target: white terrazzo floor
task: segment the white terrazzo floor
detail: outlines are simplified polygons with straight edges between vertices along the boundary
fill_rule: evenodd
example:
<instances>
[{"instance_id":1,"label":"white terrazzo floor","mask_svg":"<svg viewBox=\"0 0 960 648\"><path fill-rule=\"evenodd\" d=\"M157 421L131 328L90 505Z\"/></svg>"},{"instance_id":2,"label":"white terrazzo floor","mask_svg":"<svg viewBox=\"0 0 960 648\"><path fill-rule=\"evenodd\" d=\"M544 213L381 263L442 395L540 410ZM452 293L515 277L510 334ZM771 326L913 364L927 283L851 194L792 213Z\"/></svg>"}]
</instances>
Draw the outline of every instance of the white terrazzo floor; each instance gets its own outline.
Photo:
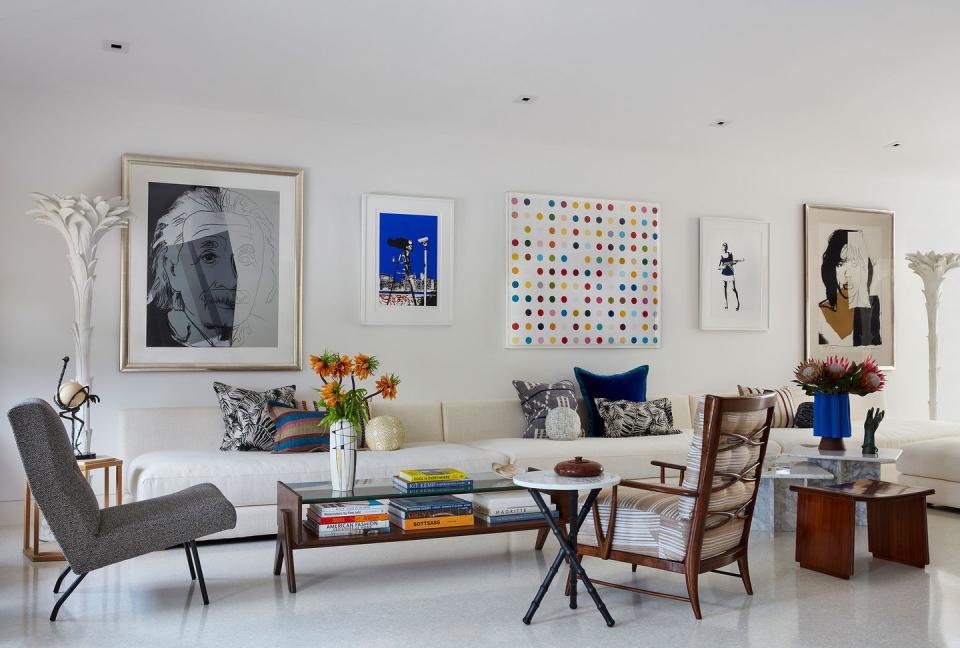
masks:
<instances>
[{"instance_id":1,"label":"white terrazzo floor","mask_svg":"<svg viewBox=\"0 0 960 648\"><path fill-rule=\"evenodd\" d=\"M20 554L21 530L17 527L0 527L0 646L298 646L355 648L405 646L671 646L881 647L960 646L960 513L930 510L931 565L923 570L871 559L866 550L865 530L859 529L855 577L849 582L801 569L793 562L794 536L753 534L750 563L756 595L745 597L739 579L705 574L700 582L704 619L697 623L687 605L607 588L599 590L617 623L608 629L584 592L579 610L569 611L560 587L553 585L531 627L520 621L558 546L551 539L541 556L532 550L534 533L523 533L302 551L296 553L299 593L288 594L284 579L272 576L273 540L200 545L200 551L211 599L210 607L201 606L199 590L191 583L182 549L156 553L90 574L65 605L56 624L46 619L56 598L51 589L63 563L29 563ZM584 566L596 578L642 583L643 587L683 592L682 577L640 568L634 576L627 565L587 559Z\"/></svg>"}]
</instances>

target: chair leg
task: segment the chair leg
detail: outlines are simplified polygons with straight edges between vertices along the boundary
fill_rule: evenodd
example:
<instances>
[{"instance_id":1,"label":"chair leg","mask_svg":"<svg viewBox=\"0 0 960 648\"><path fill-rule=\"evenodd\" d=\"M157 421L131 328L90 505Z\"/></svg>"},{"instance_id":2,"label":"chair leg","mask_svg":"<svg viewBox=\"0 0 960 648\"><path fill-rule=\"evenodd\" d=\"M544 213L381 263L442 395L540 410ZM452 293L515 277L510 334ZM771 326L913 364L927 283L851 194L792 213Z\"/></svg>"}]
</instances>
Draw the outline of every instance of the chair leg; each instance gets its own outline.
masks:
<instances>
[{"instance_id":1,"label":"chair leg","mask_svg":"<svg viewBox=\"0 0 960 648\"><path fill-rule=\"evenodd\" d=\"M189 543L191 554L192 552L193 563L196 570L197 579L199 583L204 606L209 604L209 600L205 584L201 563L200 563L196 541L192 539Z\"/></svg>"},{"instance_id":2,"label":"chair leg","mask_svg":"<svg viewBox=\"0 0 960 648\"><path fill-rule=\"evenodd\" d=\"M698 588L698 578L699 574L688 566L685 576L689 599L696 619L701 621L702 617L699 601Z\"/></svg>"},{"instance_id":3,"label":"chair leg","mask_svg":"<svg viewBox=\"0 0 960 648\"><path fill-rule=\"evenodd\" d=\"M189 569L191 578L191 580L196 580L196 574L191 554L191 552L188 541L183 544L183 546L185 551Z\"/></svg>"},{"instance_id":4,"label":"chair leg","mask_svg":"<svg viewBox=\"0 0 960 648\"><path fill-rule=\"evenodd\" d=\"M538 531L538 533L535 545L535 550L539 551L542 550L549 533L549 528L543 528Z\"/></svg>"},{"instance_id":5,"label":"chair leg","mask_svg":"<svg viewBox=\"0 0 960 648\"><path fill-rule=\"evenodd\" d=\"M60 608L66 600L69 597L79 584L85 577L87 573L83 573L76 578L57 601L51 613L50 618L51 623L56 620Z\"/></svg>"},{"instance_id":6,"label":"chair leg","mask_svg":"<svg viewBox=\"0 0 960 648\"><path fill-rule=\"evenodd\" d=\"M71 567L68 565L62 572L59 576L57 580L53 589L53 593L59 593L60 586L67 575L71 570Z\"/></svg>"},{"instance_id":7,"label":"chair leg","mask_svg":"<svg viewBox=\"0 0 960 648\"><path fill-rule=\"evenodd\" d=\"M740 574L745 590L748 595L753 595L753 590L749 572L748 559L747 555L745 554L738 559L738 565Z\"/></svg>"}]
</instances>

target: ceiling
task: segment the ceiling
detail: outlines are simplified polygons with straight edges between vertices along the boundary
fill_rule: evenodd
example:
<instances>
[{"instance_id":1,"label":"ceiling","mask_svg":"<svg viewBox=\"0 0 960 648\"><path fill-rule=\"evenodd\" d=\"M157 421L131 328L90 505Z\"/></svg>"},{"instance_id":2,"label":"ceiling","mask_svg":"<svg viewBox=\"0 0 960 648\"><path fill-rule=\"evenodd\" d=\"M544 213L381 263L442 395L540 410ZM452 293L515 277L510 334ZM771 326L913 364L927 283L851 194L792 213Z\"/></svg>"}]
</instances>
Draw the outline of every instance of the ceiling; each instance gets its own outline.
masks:
<instances>
[{"instance_id":1,"label":"ceiling","mask_svg":"<svg viewBox=\"0 0 960 648\"><path fill-rule=\"evenodd\" d=\"M82 101L83 94L113 89L147 100L338 122L396 124L578 145L772 156L794 155L904 165L938 174L960 173L960 37L960 2L914 0L683 0L649 2L637 0L378 0L374 1L212 0L5 0L0 6L0 89L39 85L62 92L65 102ZM103 51L104 38L130 42L128 55ZM522 93L539 97L528 105L514 102ZM722 129L710 125L718 119L730 120Z\"/></svg>"}]
</instances>

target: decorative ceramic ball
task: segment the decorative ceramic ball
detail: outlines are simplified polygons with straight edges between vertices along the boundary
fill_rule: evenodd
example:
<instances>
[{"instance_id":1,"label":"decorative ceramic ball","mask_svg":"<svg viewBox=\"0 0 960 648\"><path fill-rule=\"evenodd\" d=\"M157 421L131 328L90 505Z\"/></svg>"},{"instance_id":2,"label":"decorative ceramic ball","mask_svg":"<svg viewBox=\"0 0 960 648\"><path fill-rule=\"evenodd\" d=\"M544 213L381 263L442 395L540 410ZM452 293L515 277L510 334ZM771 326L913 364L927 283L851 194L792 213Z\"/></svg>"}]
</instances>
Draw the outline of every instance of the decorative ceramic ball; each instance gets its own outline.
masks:
<instances>
[{"instance_id":1,"label":"decorative ceramic ball","mask_svg":"<svg viewBox=\"0 0 960 648\"><path fill-rule=\"evenodd\" d=\"M366 446L371 450L378 451L390 451L399 449L403 446L405 439L405 429L399 418L392 416L378 416L369 420L365 429Z\"/></svg>"},{"instance_id":2,"label":"decorative ceramic ball","mask_svg":"<svg viewBox=\"0 0 960 648\"><path fill-rule=\"evenodd\" d=\"M78 407L83 404L86 399L86 395L83 391L83 387L78 383L73 381L62 383L58 392L58 396L61 403L66 407L71 409Z\"/></svg>"},{"instance_id":3,"label":"decorative ceramic ball","mask_svg":"<svg viewBox=\"0 0 960 648\"><path fill-rule=\"evenodd\" d=\"M563 406L550 409L546 416L545 425L545 431L548 438L554 440L573 440L579 438L581 433L581 424L579 416L575 409Z\"/></svg>"}]
</instances>

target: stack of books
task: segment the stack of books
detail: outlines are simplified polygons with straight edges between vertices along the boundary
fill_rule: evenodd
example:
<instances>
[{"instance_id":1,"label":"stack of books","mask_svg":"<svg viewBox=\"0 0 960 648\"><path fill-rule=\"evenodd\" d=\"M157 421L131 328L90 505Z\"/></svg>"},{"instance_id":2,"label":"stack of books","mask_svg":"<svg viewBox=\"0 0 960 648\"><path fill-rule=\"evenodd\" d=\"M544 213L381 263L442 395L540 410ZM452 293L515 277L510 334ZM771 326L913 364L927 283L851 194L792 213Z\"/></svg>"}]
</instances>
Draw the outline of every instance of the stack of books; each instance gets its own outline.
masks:
<instances>
[{"instance_id":1,"label":"stack of books","mask_svg":"<svg viewBox=\"0 0 960 648\"><path fill-rule=\"evenodd\" d=\"M402 498L390 500L389 511L390 522L406 531L413 530L431 529L473 525L474 521L473 512L473 507L470 501L458 498L451 495Z\"/></svg>"},{"instance_id":2,"label":"stack of books","mask_svg":"<svg viewBox=\"0 0 960 648\"><path fill-rule=\"evenodd\" d=\"M320 537L328 537L391 532L387 505L377 500L353 501L309 504L305 525Z\"/></svg>"},{"instance_id":3,"label":"stack of books","mask_svg":"<svg viewBox=\"0 0 960 648\"><path fill-rule=\"evenodd\" d=\"M473 486L473 481L465 472L452 468L429 468L425 469L410 469L402 470L395 476L393 482L396 489L405 493L422 493L426 494L432 492L458 490L469 491Z\"/></svg>"},{"instance_id":4,"label":"stack of books","mask_svg":"<svg viewBox=\"0 0 960 648\"><path fill-rule=\"evenodd\" d=\"M490 524L526 521L543 519L543 515L528 491L519 491L513 491L475 494L473 498L474 513L480 519ZM558 517L559 513L553 504L548 502L553 517Z\"/></svg>"}]
</instances>

